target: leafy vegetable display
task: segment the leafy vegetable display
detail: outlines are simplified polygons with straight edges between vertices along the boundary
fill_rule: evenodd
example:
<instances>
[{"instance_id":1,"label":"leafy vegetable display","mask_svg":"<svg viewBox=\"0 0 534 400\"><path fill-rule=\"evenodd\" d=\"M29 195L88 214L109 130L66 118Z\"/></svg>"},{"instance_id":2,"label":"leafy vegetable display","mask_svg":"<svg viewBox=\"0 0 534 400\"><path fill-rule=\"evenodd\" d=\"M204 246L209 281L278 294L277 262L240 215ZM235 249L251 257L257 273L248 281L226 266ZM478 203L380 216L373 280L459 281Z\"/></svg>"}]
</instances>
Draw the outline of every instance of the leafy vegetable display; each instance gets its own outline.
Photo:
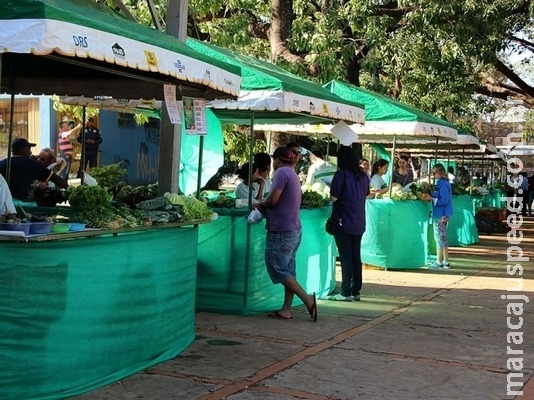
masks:
<instances>
[{"instance_id":1,"label":"leafy vegetable display","mask_svg":"<svg viewBox=\"0 0 534 400\"><path fill-rule=\"evenodd\" d=\"M315 208L322 207L326 205L326 201L319 193L311 191L306 191L308 192L303 192L302 195L301 208Z\"/></svg>"},{"instance_id":2,"label":"leafy vegetable display","mask_svg":"<svg viewBox=\"0 0 534 400\"><path fill-rule=\"evenodd\" d=\"M391 195L387 192L380 197L385 198L391 198L391 199L396 201L411 200L415 200L419 197L411 190L403 190L403 186L398 183L393 183L391 189ZM416 185L411 185L414 186Z\"/></svg>"},{"instance_id":3,"label":"leafy vegetable display","mask_svg":"<svg viewBox=\"0 0 534 400\"><path fill-rule=\"evenodd\" d=\"M72 208L76 210L89 210L102 207L106 208L111 208L111 204L112 196L103 188L99 186L88 186L82 185L76 187L70 186L67 190L69 203Z\"/></svg>"},{"instance_id":4,"label":"leafy vegetable display","mask_svg":"<svg viewBox=\"0 0 534 400\"><path fill-rule=\"evenodd\" d=\"M100 167L95 167L91 169L91 175L98 183L98 185L104 188L110 188L114 187L117 183L121 179L127 174L127 170L121 166L121 162Z\"/></svg>"},{"instance_id":5,"label":"leafy vegetable display","mask_svg":"<svg viewBox=\"0 0 534 400\"><path fill-rule=\"evenodd\" d=\"M301 187L302 195L301 208L315 208L322 207L326 205L330 197L330 187L323 183L315 183L313 184L305 184Z\"/></svg>"},{"instance_id":6,"label":"leafy vegetable display","mask_svg":"<svg viewBox=\"0 0 534 400\"><path fill-rule=\"evenodd\" d=\"M197 219L211 219L214 213L210 210L204 202L199 200L192 196L181 195L174 193L172 194L167 192L164 196L174 205L181 205L185 220L189 221Z\"/></svg>"},{"instance_id":7,"label":"leafy vegetable display","mask_svg":"<svg viewBox=\"0 0 534 400\"><path fill-rule=\"evenodd\" d=\"M114 188L115 196L116 201L121 204L124 204L133 209L135 209L137 204L143 201L156 198L158 195L158 187L157 183L146 185L132 186L127 184L123 182L119 182Z\"/></svg>"}]
</instances>

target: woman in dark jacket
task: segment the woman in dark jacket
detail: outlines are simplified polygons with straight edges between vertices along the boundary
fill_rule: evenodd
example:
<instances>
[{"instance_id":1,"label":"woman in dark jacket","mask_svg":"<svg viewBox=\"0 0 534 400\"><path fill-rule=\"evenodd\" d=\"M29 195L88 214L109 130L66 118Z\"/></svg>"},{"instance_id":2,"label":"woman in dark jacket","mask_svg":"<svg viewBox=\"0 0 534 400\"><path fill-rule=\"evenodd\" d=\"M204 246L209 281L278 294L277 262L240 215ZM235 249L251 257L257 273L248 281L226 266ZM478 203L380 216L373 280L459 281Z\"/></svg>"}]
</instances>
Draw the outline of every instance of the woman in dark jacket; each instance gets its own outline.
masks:
<instances>
[{"instance_id":1,"label":"woman in dark jacket","mask_svg":"<svg viewBox=\"0 0 534 400\"><path fill-rule=\"evenodd\" d=\"M340 232L334 235L339 254L342 272L341 293L327 298L332 300L359 301L362 283L361 241L365 228L365 201L369 193L369 180L367 175L360 166L355 151L350 147L342 146L337 153L338 169L332 178L330 193L333 204L332 218L340 223L341 227Z\"/></svg>"}]
</instances>

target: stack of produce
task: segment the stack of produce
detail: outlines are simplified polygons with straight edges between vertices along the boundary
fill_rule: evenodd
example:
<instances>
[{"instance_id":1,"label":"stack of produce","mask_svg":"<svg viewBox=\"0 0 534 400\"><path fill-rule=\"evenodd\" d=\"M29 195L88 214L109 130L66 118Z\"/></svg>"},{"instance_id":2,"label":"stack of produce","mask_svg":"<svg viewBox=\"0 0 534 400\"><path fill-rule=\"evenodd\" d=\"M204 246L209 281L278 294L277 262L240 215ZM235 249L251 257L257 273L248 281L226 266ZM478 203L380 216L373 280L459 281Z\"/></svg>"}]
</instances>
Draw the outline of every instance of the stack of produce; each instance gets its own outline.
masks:
<instances>
[{"instance_id":1,"label":"stack of produce","mask_svg":"<svg viewBox=\"0 0 534 400\"><path fill-rule=\"evenodd\" d=\"M393 200L398 201L411 200L415 200L419 198L416 194L412 189L404 190L402 186L398 183L393 183L391 189L391 195L388 191L379 197L382 198L390 198Z\"/></svg>"},{"instance_id":2,"label":"stack of produce","mask_svg":"<svg viewBox=\"0 0 534 400\"><path fill-rule=\"evenodd\" d=\"M305 184L301 187L302 193L301 208L315 208L322 207L328 204L330 196L330 187L323 183L318 182L311 184Z\"/></svg>"},{"instance_id":3,"label":"stack of produce","mask_svg":"<svg viewBox=\"0 0 534 400\"><path fill-rule=\"evenodd\" d=\"M174 193L172 194L167 192L163 195L167 199L174 205L178 205L182 207L183 216L186 221L191 221L201 219L211 219L213 216L213 211L209 209L205 202L199 200L192 196L181 195Z\"/></svg>"},{"instance_id":4,"label":"stack of produce","mask_svg":"<svg viewBox=\"0 0 534 400\"><path fill-rule=\"evenodd\" d=\"M151 222L146 220L141 216L134 213L124 206L112 207L112 196L108 191L99 186L87 186L83 185L81 186L68 188L68 197L70 206L75 213L74 219L83 223L90 228L100 228L109 229L125 227L135 227L141 225L150 225Z\"/></svg>"}]
</instances>

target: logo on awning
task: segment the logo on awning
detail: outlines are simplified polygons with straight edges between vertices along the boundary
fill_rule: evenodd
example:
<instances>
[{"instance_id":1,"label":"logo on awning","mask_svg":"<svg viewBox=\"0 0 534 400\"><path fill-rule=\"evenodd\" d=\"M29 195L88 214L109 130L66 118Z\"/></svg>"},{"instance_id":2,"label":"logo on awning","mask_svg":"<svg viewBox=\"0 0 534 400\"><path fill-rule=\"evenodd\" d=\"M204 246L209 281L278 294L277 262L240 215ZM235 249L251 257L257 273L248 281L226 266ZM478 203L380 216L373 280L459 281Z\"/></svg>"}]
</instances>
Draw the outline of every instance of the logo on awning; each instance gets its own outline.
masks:
<instances>
[{"instance_id":1,"label":"logo on awning","mask_svg":"<svg viewBox=\"0 0 534 400\"><path fill-rule=\"evenodd\" d=\"M125 52L124 50L119 44L115 43L112 47L112 51L115 56L122 59L125 59Z\"/></svg>"},{"instance_id":2,"label":"logo on awning","mask_svg":"<svg viewBox=\"0 0 534 400\"><path fill-rule=\"evenodd\" d=\"M144 52L147 62L147 64L151 66L158 67L158 63L156 55L154 52L146 50L144 50Z\"/></svg>"},{"instance_id":3,"label":"logo on awning","mask_svg":"<svg viewBox=\"0 0 534 400\"><path fill-rule=\"evenodd\" d=\"M181 73L186 70L186 67L184 63L183 65L180 59L177 59L174 63L175 68Z\"/></svg>"}]
</instances>

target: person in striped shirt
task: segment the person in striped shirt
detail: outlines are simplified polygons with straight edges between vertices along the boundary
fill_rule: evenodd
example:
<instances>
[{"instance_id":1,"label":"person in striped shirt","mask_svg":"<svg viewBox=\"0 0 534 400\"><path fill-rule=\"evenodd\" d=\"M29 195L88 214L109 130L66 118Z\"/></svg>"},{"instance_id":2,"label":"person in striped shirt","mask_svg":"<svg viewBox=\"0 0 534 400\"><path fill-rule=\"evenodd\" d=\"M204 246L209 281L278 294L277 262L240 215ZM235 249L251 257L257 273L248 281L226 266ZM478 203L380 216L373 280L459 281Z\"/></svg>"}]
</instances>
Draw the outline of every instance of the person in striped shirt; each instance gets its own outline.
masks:
<instances>
[{"instance_id":1,"label":"person in striped shirt","mask_svg":"<svg viewBox=\"0 0 534 400\"><path fill-rule=\"evenodd\" d=\"M64 168L57 174L67 181L69 175L73 157L74 149L72 144L72 140L75 136L81 129L82 126L80 122L76 127L71 129L68 121L62 121L60 124L60 128L58 134L58 148L60 157L65 160L66 163Z\"/></svg>"}]
</instances>

